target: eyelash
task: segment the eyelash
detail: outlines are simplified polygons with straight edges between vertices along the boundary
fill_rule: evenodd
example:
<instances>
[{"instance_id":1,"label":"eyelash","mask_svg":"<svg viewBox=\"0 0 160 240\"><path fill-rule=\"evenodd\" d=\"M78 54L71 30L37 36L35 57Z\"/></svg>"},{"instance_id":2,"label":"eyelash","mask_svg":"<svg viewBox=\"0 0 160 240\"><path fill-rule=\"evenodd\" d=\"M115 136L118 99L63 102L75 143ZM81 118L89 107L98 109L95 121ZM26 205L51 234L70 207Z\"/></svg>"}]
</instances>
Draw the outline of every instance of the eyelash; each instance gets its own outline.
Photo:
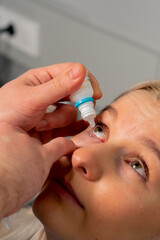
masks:
<instances>
[{"instance_id":1,"label":"eyelash","mask_svg":"<svg viewBox=\"0 0 160 240\"><path fill-rule=\"evenodd\" d=\"M102 126L103 128L104 124L102 122L97 119L95 119L95 126L98 125Z\"/></svg>"},{"instance_id":2,"label":"eyelash","mask_svg":"<svg viewBox=\"0 0 160 240\"><path fill-rule=\"evenodd\" d=\"M125 163L126 161L129 165L130 164L136 161L137 161L138 163L139 161L142 166L144 170L146 176L144 177L139 173L133 169L135 168L131 167L134 171L135 172L136 172L137 175L142 179L146 181L148 179L149 175L149 170L147 165L146 162L141 155L137 154L136 157L135 155L133 160L125 160Z\"/></svg>"},{"instance_id":3,"label":"eyelash","mask_svg":"<svg viewBox=\"0 0 160 240\"><path fill-rule=\"evenodd\" d=\"M104 129L107 128L108 132L109 130L109 129L107 125L102 123L100 120L96 119L95 122L95 127L94 128L97 126L101 126L103 130Z\"/></svg>"},{"instance_id":4,"label":"eyelash","mask_svg":"<svg viewBox=\"0 0 160 240\"><path fill-rule=\"evenodd\" d=\"M135 157L134 155L134 160L130 161L132 160L127 160L125 161L129 164L133 163L135 161L140 162L140 163L142 166L144 170L146 177L144 177L139 173L135 170L134 169L131 165L130 166L139 177L142 177L140 178L146 181L148 178L149 174L149 170L147 165L143 157L138 154ZM104 124L100 121L97 118L95 121L95 126L92 131L94 131L94 129L98 126L100 126L104 131L104 127L105 129L106 127L108 132L109 130L108 126ZM100 140L103 142L106 142L104 141Z\"/></svg>"},{"instance_id":5,"label":"eyelash","mask_svg":"<svg viewBox=\"0 0 160 240\"><path fill-rule=\"evenodd\" d=\"M109 129L107 125L102 123L102 122L97 119L95 121L95 126L92 130L92 132L94 135L95 136L96 136L93 132L94 131L96 127L100 126L104 132L108 135L109 133ZM105 142L106 140L106 138L103 140L97 137L101 142Z\"/></svg>"}]
</instances>

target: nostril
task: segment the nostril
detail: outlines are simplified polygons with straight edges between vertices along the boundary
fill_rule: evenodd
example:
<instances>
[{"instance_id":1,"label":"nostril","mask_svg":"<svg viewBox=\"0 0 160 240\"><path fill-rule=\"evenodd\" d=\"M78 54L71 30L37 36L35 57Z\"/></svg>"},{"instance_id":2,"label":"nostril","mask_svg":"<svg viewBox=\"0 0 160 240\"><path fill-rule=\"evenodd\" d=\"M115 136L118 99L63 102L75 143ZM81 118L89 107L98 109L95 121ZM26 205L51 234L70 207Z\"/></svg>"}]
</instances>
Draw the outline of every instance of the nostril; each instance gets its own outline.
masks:
<instances>
[{"instance_id":1,"label":"nostril","mask_svg":"<svg viewBox=\"0 0 160 240\"><path fill-rule=\"evenodd\" d=\"M85 174L87 174L87 172L85 168L83 167L81 167L82 172Z\"/></svg>"}]
</instances>

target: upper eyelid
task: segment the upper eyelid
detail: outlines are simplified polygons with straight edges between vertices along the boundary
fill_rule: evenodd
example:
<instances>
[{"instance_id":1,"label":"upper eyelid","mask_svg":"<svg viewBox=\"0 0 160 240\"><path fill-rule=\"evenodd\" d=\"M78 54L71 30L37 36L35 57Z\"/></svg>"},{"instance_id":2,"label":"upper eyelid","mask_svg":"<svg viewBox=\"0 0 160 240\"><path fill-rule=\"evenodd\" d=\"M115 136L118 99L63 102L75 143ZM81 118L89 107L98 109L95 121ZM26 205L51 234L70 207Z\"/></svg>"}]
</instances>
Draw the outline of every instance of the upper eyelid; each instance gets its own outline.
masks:
<instances>
[{"instance_id":1,"label":"upper eyelid","mask_svg":"<svg viewBox=\"0 0 160 240\"><path fill-rule=\"evenodd\" d=\"M108 132L108 136L105 136L109 138L109 133L110 135L109 131L110 133L108 126L105 124L96 119L95 121L96 125L95 126L92 130L92 132L95 128L95 127L99 125L100 126L104 129L102 130L106 130L107 131L106 135ZM95 134L94 133L94 135L95 135ZM97 136L97 138L98 138L98 137ZM101 140L102 142L102 139ZM105 138L105 140L106 140L106 139Z\"/></svg>"},{"instance_id":2,"label":"upper eyelid","mask_svg":"<svg viewBox=\"0 0 160 240\"><path fill-rule=\"evenodd\" d=\"M97 118L95 121L95 126L93 129L97 126L96 125L101 125L103 127L107 128L108 131L110 131L109 124L106 124L102 122L102 121Z\"/></svg>"}]
</instances>

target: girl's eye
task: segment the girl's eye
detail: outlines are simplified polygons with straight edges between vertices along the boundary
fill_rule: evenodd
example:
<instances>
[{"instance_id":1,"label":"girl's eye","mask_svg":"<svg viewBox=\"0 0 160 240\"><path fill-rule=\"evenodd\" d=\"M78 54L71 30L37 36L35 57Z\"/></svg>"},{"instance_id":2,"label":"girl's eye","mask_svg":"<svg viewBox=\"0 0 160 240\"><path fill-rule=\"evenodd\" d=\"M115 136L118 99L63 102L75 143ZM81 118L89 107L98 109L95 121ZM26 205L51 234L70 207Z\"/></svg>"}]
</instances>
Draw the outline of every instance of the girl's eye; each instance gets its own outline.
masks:
<instances>
[{"instance_id":1,"label":"girl's eye","mask_svg":"<svg viewBox=\"0 0 160 240\"><path fill-rule=\"evenodd\" d=\"M148 168L145 162L141 160L142 161L138 160L133 160L135 161L129 162L129 165L140 175L145 179L147 179L148 175Z\"/></svg>"},{"instance_id":2,"label":"girl's eye","mask_svg":"<svg viewBox=\"0 0 160 240\"><path fill-rule=\"evenodd\" d=\"M102 141L106 139L106 135L103 124L100 123L96 125L93 129L93 134L97 136L96 137L102 140Z\"/></svg>"}]
</instances>

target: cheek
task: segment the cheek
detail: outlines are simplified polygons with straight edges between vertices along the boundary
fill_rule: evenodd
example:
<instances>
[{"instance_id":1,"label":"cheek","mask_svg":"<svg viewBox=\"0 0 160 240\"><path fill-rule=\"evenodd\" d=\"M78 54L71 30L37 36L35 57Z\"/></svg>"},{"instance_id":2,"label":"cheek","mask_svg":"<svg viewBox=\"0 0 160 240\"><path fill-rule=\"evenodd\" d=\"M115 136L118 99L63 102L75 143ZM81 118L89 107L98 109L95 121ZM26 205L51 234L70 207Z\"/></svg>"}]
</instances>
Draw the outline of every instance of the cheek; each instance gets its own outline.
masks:
<instances>
[{"instance_id":1,"label":"cheek","mask_svg":"<svg viewBox=\"0 0 160 240\"><path fill-rule=\"evenodd\" d=\"M108 232L108 228L113 229L122 227L121 228L124 230L133 226L134 223L138 223L137 226L145 221L145 205L143 197L138 196L124 184L120 182L116 182L115 183L113 179L102 182L96 186L95 185L95 190L92 194L92 198L90 201L90 205L88 205L89 210L88 213L89 222L93 225L99 226L103 228L107 227ZM97 224L101 221L101 225ZM125 225L127 221L127 226Z\"/></svg>"}]
</instances>

